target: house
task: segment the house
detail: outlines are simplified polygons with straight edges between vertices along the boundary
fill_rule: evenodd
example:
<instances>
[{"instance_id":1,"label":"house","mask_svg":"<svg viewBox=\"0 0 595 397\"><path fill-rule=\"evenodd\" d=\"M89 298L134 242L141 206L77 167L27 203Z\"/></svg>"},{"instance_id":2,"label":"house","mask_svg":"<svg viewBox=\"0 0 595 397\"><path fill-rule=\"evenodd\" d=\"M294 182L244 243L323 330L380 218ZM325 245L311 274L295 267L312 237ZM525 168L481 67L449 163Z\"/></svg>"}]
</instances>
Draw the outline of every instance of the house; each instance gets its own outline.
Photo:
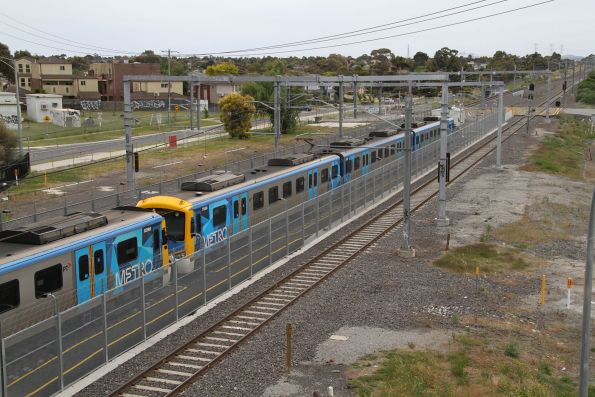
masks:
<instances>
[{"instance_id":1,"label":"house","mask_svg":"<svg viewBox=\"0 0 595 397\"><path fill-rule=\"evenodd\" d=\"M218 104L221 99L226 95L233 92L238 92L240 89L239 85L232 84L228 82L216 82L218 83L201 84L200 97L201 100L207 100L209 104ZM198 97L198 89L196 86L194 89L194 94L195 98ZM199 73L197 74L199 82L201 76L205 76Z\"/></svg>"},{"instance_id":2,"label":"house","mask_svg":"<svg viewBox=\"0 0 595 397\"><path fill-rule=\"evenodd\" d=\"M62 96L53 94L26 94L27 113L28 117L31 120L39 123L52 121L52 117L51 110L63 109L62 102Z\"/></svg>"},{"instance_id":3,"label":"house","mask_svg":"<svg viewBox=\"0 0 595 397\"><path fill-rule=\"evenodd\" d=\"M16 94L7 92L0 92L0 121L9 129L18 129L18 112L17 107Z\"/></svg>"},{"instance_id":4,"label":"house","mask_svg":"<svg viewBox=\"0 0 595 397\"><path fill-rule=\"evenodd\" d=\"M131 63L125 62L115 62L93 63L90 66L89 73L97 78L100 93L102 101L123 101L123 83L122 79L124 75L160 75L160 65L157 63ZM131 91L136 98L151 99L167 99L168 87L168 81L156 82L133 82L131 85ZM183 96L183 82L171 82L171 96L174 98Z\"/></svg>"},{"instance_id":5,"label":"house","mask_svg":"<svg viewBox=\"0 0 595 397\"><path fill-rule=\"evenodd\" d=\"M66 98L76 98L89 100L94 99L99 99L99 95L97 78L93 76L74 75L72 72L72 64L63 59L55 58L37 59L30 57L23 57L16 60L17 66L19 88L26 93L44 92L50 94L60 95Z\"/></svg>"}]
</instances>

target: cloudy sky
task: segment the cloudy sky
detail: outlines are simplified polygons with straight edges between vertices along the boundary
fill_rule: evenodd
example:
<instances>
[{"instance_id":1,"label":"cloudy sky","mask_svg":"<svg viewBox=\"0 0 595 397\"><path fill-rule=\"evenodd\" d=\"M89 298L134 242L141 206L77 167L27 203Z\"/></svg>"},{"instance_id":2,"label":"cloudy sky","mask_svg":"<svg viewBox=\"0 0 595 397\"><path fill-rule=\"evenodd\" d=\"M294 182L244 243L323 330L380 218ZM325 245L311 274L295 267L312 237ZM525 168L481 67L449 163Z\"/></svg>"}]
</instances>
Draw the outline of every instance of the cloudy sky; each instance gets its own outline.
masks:
<instances>
[{"instance_id":1,"label":"cloudy sky","mask_svg":"<svg viewBox=\"0 0 595 397\"><path fill-rule=\"evenodd\" d=\"M444 46L457 49L464 54L489 55L500 49L521 55L537 50L545 54L563 50L564 54L586 55L595 51L595 29L592 18L595 14L595 0L558 0L510 13L506 11L539 3L546 0L457 0L453 1L435 0L412 1L394 0L254 0L250 1L226 0L211 1L195 0L160 1L156 0L103 0L97 3L66 0L51 4L46 1L34 0L26 2L9 2L10 6L0 8L0 41L8 45L12 51L26 49L33 53L46 55L55 54L83 55L91 53L106 55L132 54L148 49L159 51L170 48L182 54L213 54L233 50L239 55L326 55L333 53L357 56L385 46L400 55L414 54L417 50L431 53ZM274 46L342 34L360 30L350 37L333 37L299 46L288 46L240 52L249 49ZM436 27L484 17L496 13L504 14L437 29ZM382 25L377 31L363 30Z\"/></svg>"}]
</instances>

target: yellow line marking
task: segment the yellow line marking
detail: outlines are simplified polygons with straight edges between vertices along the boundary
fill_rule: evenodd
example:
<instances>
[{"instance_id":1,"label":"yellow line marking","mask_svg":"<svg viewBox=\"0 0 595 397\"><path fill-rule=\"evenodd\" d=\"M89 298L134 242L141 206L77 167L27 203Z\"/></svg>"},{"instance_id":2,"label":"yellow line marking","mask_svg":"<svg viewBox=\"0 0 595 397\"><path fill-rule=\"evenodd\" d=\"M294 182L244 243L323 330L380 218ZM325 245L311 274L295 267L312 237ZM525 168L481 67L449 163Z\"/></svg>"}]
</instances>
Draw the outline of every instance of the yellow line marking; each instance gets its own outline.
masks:
<instances>
[{"instance_id":1,"label":"yellow line marking","mask_svg":"<svg viewBox=\"0 0 595 397\"><path fill-rule=\"evenodd\" d=\"M103 347L97 350L93 353L89 355L78 363L70 368L64 372L65 375L77 368L89 360L100 352L104 350Z\"/></svg>"},{"instance_id":2,"label":"yellow line marking","mask_svg":"<svg viewBox=\"0 0 595 397\"><path fill-rule=\"evenodd\" d=\"M103 334L103 331L100 331L82 340L70 347L63 351L63 355L64 354L75 348L84 343L85 343L91 339Z\"/></svg>"},{"instance_id":3,"label":"yellow line marking","mask_svg":"<svg viewBox=\"0 0 595 397\"><path fill-rule=\"evenodd\" d=\"M116 343L126 338L132 334L142 329L143 328L139 326L128 333L115 340L108 344L108 347L110 347Z\"/></svg>"},{"instance_id":4,"label":"yellow line marking","mask_svg":"<svg viewBox=\"0 0 595 397\"><path fill-rule=\"evenodd\" d=\"M145 324L147 325L151 324L156 321L170 313L174 311L174 308L171 309L163 313L159 316L148 322Z\"/></svg>"},{"instance_id":5,"label":"yellow line marking","mask_svg":"<svg viewBox=\"0 0 595 397\"><path fill-rule=\"evenodd\" d=\"M41 365L30 371L21 376L13 381L6 386L10 387L19 382L33 373L47 365L58 358L59 357L55 356L50 359Z\"/></svg>"},{"instance_id":6,"label":"yellow line marking","mask_svg":"<svg viewBox=\"0 0 595 397\"><path fill-rule=\"evenodd\" d=\"M231 276L233 277L231 278L235 277L241 273L242 273L249 269L251 267L247 266L249 267L245 267Z\"/></svg>"},{"instance_id":7,"label":"yellow line marking","mask_svg":"<svg viewBox=\"0 0 595 397\"><path fill-rule=\"evenodd\" d=\"M56 376L46 383L30 393L25 396L28 397L32 396L49 385L50 384L58 380L59 378L60 377Z\"/></svg>"},{"instance_id":8,"label":"yellow line marking","mask_svg":"<svg viewBox=\"0 0 595 397\"><path fill-rule=\"evenodd\" d=\"M124 322L129 320L134 317L142 313L140 312L142 311L137 311L137 312L125 318L114 324L109 327L108 326L108 330L111 330L112 328L117 326Z\"/></svg>"},{"instance_id":9,"label":"yellow line marking","mask_svg":"<svg viewBox=\"0 0 595 397\"><path fill-rule=\"evenodd\" d=\"M226 279L223 280L207 289L207 293L208 292L222 284L228 280Z\"/></svg>"},{"instance_id":10,"label":"yellow line marking","mask_svg":"<svg viewBox=\"0 0 595 397\"><path fill-rule=\"evenodd\" d=\"M195 299L204 294L202 292L196 295L192 296L183 302L178 304L180 305L178 306L182 306Z\"/></svg>"}]
</instances>

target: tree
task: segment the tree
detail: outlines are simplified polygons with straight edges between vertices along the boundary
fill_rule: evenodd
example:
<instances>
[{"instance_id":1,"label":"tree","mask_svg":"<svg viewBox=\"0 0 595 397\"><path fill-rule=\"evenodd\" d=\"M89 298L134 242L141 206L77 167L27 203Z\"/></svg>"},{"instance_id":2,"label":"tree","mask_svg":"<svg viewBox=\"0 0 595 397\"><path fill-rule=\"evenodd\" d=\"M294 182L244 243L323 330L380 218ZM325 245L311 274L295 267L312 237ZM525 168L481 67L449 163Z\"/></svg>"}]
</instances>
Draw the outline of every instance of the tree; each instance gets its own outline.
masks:
<instances>
[{"instance_id":1,"label":"tree","mask_svg":"<svg viewBox=\"0 0 595 397\"><path fill-rule=\"evenodd\" d=\"M349 72L349 63L346 57L338 54L331 54L326 58L324 68L324 72L331 72L335 75L347 75Z\"/></svg>"},{"instance_id":2,"label":"tree","mask_svg":"<svg viewBox=\"0 0 595 397\"><path fill-rule=\"evenodd\" d=\"M454 49L450 49L446 47L445 47L437 51L434 56L434 60L437 68L437 70L445 72L456 72L460 71L462 63L458 55L458 51Z\"/></svg>"},{"instance_id":3,"label":"tree","mask_svg":"<svg viewBox=\"0 0 595 397\"><path fill-rule=\"evenodd\" d=\"M390 49L384 48L373 50L370 52L371 57L371 72L375 75L385 75L390 73L392 66L391 62L394 58L394 55Z\"/></svg>"},{"instance_id":4,"label":"tree","mask_svg":"<svg viewBox=\"0 0 595 397\"><path fill-rule=\"evenodd\" d=\"M146 63L159 63L161 62L161 58L159 55L155 54L153 50L145 50L139 55L133 58L134 63L135 62Z\"/></svg>"},{"instance_id":5,"label":"tree","mask_svg":"<svg viewBox=\"0 0 595 397\"><path fill-rule=\"evenodd\" d=\"M230 62L225 62L217 64L206 67L205 74L209 76L224 75L239 75L239 68L234 64Z\"/></svg>"},{"instance_id":6,"label":"tree","mask_svg":"<svg viewBox=\"0 0 595 397\"><path fill-rule=\"evenodd\" d=\"M11 60L1 59L0 66L0 74L4 75L9 81L9 82L14 83L14 70L12 69L13 65ZM0 42L0 57L5 58L12 58L10 51L8 46Z\"/></svg>"},{"instance_id":7,"label":"tree","mask_svg":"<svg viewBox=\"0 0 595 397\"><path fill-rule=\"evenodd\" d=\"M413 60L415 69L425 66L427 61L428 61L429 57L426 53L419 51L414 55Z\"/></svg>"},{"instance_id":8,"label":"tree","mask_svg":"<svg viewBox=\"0 0 595 397\"><path fill-rule=\"evenodd\" d=\"M222 98L219 103L220 113L220 120L223 122L225 130L229 133L232 138L246 139L250 137L247 133L252 127L251 121L252 117L256 111L256 109L253 103L254 98L250 96L237 93L231 93Z\"/></svg>"},{"instance_id":9,"label":"tree","mask_svg":"<svg viewBox=\"0 0 595 397\"><path fill-rule=\"evenodd\" d=\"M17 59L24 57L32 57L31 53L29 51L25 50L16 50L14 54L14 58Z\"/></svg>"},{"instance_id":10,"label":"tree","mask_svg":"<svg viewBox=\"0 0 595 397\"><path fill-rule=\"evenodd\" d=\"M7 164L14 159L13 158L14 150L18 143L18 140L15 134L8 130L2 121L0 121L0 164Z\"/></svg>"}]
</instances>

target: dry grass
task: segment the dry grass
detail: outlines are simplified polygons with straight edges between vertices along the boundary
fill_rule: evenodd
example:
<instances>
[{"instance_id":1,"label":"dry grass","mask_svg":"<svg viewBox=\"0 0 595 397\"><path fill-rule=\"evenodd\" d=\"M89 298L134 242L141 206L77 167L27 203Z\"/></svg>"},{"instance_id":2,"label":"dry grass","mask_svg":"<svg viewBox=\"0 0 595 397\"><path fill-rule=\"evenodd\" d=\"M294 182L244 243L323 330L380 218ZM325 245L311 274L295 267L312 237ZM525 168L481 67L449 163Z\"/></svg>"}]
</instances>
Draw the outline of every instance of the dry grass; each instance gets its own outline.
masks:
<instances>
[{"instance_id":1,"label":"dry grass","mask_svg":"<svg viewBox=\"0 0 595 397\"><path fill-rule=\"evenodd\" d=\"M517 249L499 246L493 244L480 243L456 248L448 252L434 262L435 266L457 273L469 274L474 273L478 265L481 273L502 273L512 271L520 271L525 270L537 263L535 259Z\"/></svg>"}]
</instances>

